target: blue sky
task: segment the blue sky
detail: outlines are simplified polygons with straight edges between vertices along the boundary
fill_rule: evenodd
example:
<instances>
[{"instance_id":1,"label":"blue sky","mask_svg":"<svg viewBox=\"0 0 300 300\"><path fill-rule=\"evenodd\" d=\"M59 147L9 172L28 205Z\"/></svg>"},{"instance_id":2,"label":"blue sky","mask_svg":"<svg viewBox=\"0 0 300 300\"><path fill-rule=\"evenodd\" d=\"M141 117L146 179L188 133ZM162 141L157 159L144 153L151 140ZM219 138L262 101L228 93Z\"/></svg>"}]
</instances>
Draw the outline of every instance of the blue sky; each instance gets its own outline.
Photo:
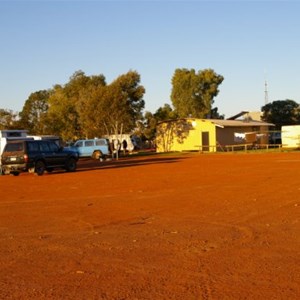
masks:
<instances>
[{"instance_id":1,"label":"blue sky","mask_svg":"<svg viewBox=\"0 0 300 300\"><path fill-rule=\"evenodd\" d=\"M291 99L300 102L300 1L199 1L128 1L124 0L114 1L52 1L0 0L0 108L10 109L20 111L30 94L37 91L51 88L56 84L66 84L75 71L82 70L87 76L103 74L108 83L130 70L136 70L141 76L141 83L146 89L145 99L146 105L145 110L153 112L166 103L171 104L170 98L172 77L176 68L185 68L199 70L210 68L224 77L219 94L215 99L215 106L219 107L219 112L229 117L243 110L260 110L265 103L265 78L268 83L268 101Z\"/></svg>"}]
</instances>

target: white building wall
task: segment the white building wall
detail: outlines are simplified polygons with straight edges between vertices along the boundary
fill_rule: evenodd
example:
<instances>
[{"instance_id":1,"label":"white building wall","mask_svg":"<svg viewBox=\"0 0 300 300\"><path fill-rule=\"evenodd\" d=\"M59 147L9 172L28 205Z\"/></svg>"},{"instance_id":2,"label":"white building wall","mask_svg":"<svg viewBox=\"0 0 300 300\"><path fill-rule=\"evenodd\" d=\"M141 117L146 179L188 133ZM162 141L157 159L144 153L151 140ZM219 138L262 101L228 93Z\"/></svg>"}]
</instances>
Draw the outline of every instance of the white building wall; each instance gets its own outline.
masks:
<instances>
[{"instance_id":1,"label":"white building wall","mask_svg":"<svg viewBox=\"0 0 300 300\"><path fill-rule=\"evenodd\" d=\"M287 126L282 126L282 135L281 133L282 141L282 147L285 148L292 148L297 149L295 148L300 148L300 125L291 125Z\"/></svg>"}]
</instances>

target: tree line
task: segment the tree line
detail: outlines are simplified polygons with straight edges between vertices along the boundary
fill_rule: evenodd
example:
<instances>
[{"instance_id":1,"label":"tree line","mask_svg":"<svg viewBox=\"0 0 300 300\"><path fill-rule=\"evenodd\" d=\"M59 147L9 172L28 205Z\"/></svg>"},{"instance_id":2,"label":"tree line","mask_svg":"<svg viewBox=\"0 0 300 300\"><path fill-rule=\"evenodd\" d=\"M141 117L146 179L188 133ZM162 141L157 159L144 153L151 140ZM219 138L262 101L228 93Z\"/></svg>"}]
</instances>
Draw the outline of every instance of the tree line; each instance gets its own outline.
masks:
<instances>
[{"instance_id":1,"label":"tree line","mask_svg":"<svg viewBox=\"0 0 300 300\"><path fill-rule=\"evenodd\" d=\"M103 74L88 76L82 71L76 71L65 85L56 84L51 89L32 92L25 102L22 111L18 113L5 109L0 109L0 125L2 129L26 129L32 134L44 135L48 134L61 136L65 140L72 140L80 138L91 138L111 134L130 133L134 132L146 139L153 139L157 122L170 118L185 117L191 115L198 117L203 117L208 114L217 112L217 109L212 109L213 97L218 94L218 87L224 78L210 69L197 72L195 70L177 69L174 74L172 81L173 85L172 98L174 108L166 104L153 114L149 112L143 112L145 105L144 97L146 90L140 83L140 74L133 70L121 75L108 85Z\"/></svg>"},{"instance_id":2,"label":"tree line","mask_svg":"<svg viewBox=\"0 0 300 300\"><path fill-rule=\"evenodd\" d=\"M157 123L165 120L190 117L199 118L224 118L224 115L219 114L217 107L213 107L214 99L219 94L219 87L225 78L211 69L197 70L181 68L183 69L176 69L172 78L171 105L165 104L154 113L144 112L145 104L144 97L146 90L140 83L141 79L139 73L131 70L119 76L115 80L108 84L104 74L88 76L81 70L74 73L64 85L57 84L46 90L42 90L31 93L25 102L21 112L15 112L8 109L0 108L0 129L26 129L32 135L57 135L66 140L75 140L79 138L93 138L111 134L134 133L147 140L152 140L155 136ZM277 128L283 125L300 124L300 111L299 106L294 100L278 100L262 107L263 120L275 124Z\"/></svg>"}]
</instances>

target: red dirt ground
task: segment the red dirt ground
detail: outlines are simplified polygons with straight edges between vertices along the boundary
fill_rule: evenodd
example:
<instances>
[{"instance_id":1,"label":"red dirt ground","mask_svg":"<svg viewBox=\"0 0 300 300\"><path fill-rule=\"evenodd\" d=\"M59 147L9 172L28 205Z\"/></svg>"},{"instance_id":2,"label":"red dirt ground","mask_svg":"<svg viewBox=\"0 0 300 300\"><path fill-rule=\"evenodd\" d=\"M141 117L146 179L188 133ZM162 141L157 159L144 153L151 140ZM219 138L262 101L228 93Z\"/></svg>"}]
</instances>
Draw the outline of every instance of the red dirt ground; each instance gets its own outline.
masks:
<instances>
[{"instance_id":1,"label":"red dirt ground","mask_svg":"<svg viewBox=\"0 0 300 300\"><path fill-rule=\"evenodd\" d=\"M81 160L75 173L56 172L39 177L32 174L22 174L18 177L0 176L1 197L0 207L0 299L152 299L300 299L300 153L234 154L195 154L155 155L136 158L131 157L104 163Z\"/></svg>"}]
</instances>

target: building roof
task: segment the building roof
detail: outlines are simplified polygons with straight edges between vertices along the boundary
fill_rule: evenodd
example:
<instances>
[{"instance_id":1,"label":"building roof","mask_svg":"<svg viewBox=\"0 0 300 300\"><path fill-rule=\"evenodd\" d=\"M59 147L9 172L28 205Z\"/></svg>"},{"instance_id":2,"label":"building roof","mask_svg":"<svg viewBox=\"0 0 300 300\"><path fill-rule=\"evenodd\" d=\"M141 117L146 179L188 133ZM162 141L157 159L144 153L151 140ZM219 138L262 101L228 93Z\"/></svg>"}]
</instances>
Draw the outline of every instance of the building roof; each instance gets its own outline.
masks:
<instances>
[{"instance_id":1,"label":"building roof","mask_svg":"<svg viewBox=\"0 0 300 300\"><path fill-rule=\"evenodd\" d=\"M261 121L262 112L258 111L241 111L241 112L229 118L226 119L229 120L236 120L242 117L242 119L246 120Z\"/></svg>"},{"instance_id":2,"label":"building roof","mask_svg":"<svg viewBox=\"0 0 300 300\"><path fill-rule=\"evenodd\" d=\"M183 118L179 119L165 120L158 123L158 124L183 120L200 120L204 122L210 122L221 128L228 127L240 127L259 126L257 127L266 126L271 126L269 127L276 126L272 123L268 123L266 122L249 119L238 120L226 119L228 120L220 119L207 119L189 118Z\"/></svg>"},{"instance_id":3,"label":"building roof","mask_svg":"<svg viewBox=\"0 0 300 300\"><path fill-rule=\"evenodd\" d=\"M210 121L218 126L223 127L240 127L259 126L275 126L275 125L271 123L267 123L262 121L246 120L231 120L213 119L209 119L206 121Z\"/></svg>"}]
</instances>

